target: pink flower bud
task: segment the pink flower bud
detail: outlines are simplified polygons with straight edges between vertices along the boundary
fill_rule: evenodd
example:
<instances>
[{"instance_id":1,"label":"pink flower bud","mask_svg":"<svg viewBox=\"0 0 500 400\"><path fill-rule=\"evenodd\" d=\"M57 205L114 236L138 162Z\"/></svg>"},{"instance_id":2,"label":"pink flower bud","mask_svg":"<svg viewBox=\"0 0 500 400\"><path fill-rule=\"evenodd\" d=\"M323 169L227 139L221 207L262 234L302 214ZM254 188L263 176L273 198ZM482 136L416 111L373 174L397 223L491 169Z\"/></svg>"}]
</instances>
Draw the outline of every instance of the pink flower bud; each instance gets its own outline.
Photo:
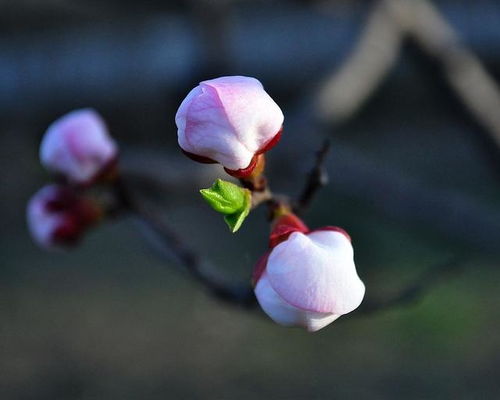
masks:
<instances>
[{"instance_id":1,"label":"pink flower bud","mask_svg":"<svg viewBox=\"0 0 500 400\"><path fill-rule=\"evenodd\" d=\"M101 217L101 212L97 205L85 198L79 196L71 187L56 185L48 185L39 190L31 199L28 204L27 211L27 220L29 229L34 240L41 246L48 249L54 247L72 245L76 243L86 229Z\"/></svg>"},{"instance_id":2,"label":"pink flower bud","mask_svg":"<svg viewBox=\"0 0 500 400\"><path fill-rule=\"evenodd\" d=\"M364 296L365 287L357 274L353 258L353 249L349 238L341 228L328 227L306 233L300 228L286 234L286 238L280 242L259 261L254 272L255 293L259 303L268 316L278 323L287 326L301 326L310 331L317 331L344 314L351 312L359 306ZM277 229L286 230L275 226L274 233Z\"/></svg>"},{"instance_id":3,"label":"pink flower bud","mask_svg":"<svg viewBox=\"0 0 500 400\"><path fill-rule=\"evenodd\" d=\"M178 109L175 120L178 128L178 141L180 146L186 154L197 161L204 162L218 162L231 171L244 170L245 175L249 175L255 166L256 156L268 150L278 142L280 136L284 117L280 108L266 92L260 82L254 78L239 76L228 76L201 82L198 86L191 90Z\"/></svg>"},{"instance_id":4,"label":"pink flower bud","mask_svg":"<svg viewBox=\"0 0 500 400\"><path fill-rule=\"evenodd\" d=\"M68 113L51 124L43 137L40 149L40 156L42 164L51 171L62 174L71 182L84 184L94 180L115 162L117 154L117 146L109 135L104 122L98 113L91 109L82 109Z\"/></svg>"}]
</instances>

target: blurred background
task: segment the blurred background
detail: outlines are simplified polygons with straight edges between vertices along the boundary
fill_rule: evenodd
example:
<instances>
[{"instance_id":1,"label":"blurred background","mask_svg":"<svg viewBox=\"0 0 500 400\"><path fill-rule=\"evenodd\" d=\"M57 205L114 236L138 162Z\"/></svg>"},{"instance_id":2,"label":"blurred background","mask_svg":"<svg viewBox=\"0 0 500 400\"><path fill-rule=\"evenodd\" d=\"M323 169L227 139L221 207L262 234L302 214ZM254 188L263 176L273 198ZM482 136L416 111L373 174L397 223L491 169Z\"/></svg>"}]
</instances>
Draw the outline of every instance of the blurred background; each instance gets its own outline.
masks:
<instances>
[{"instance_id":1,"label":"blurred background","mask_svg":"<svg viewBox=\"0 0 500 400\"><path fill-rule=\"evenodd\" d=\"M499 312L500 204L500 4L495 0L270 1L244 0L197 1L67 0L0 0L0 339L0 399L424 399L495 399L500 397L500 316ZM257 310L249 311L216 301L176 266L163 260L147 245L140 227L130 218L120 218L97 228L72 252L47 254L33 244L25 225L25 206L29 196L51 178L38 162L38 144L49 123L74 108L95 107L104 117L122 149L122 169L136 176L152 174L166 185L154 200L164 206L164 218L191 245L237 281L247 281L253 264L266 248L267 225L263 209L252 214L236 237L229 233L220 217L208 209L196 192L222 173L219 169L195 164L178 153L174 115L184 95L201 80L228 74L256 76L285 112L285 131L280 145L269 153L269 176L274 190L298 195L324 137L332 138L332 150L327 162L331 184L319 193L305 219L311 227L333 224L344 227L353 236L359 273L367 287L367 301L383 302L409 290L409 301L395 301L373 312L354 312L315 334L276 326ZM431 267L433 279L419 278ZM454 267L439 270L452 259Z\"/></svg>"}]
</instances>

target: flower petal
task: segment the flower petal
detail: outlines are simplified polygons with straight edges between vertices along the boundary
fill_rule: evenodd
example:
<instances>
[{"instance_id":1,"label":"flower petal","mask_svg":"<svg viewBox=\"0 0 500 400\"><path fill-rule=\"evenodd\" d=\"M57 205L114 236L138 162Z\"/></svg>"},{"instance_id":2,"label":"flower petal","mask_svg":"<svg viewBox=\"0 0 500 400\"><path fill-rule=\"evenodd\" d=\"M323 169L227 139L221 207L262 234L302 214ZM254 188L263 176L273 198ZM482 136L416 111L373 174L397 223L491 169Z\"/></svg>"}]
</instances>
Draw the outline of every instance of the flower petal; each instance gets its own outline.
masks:
<instances>
[{"instance_id":1,"label":"flower petal","mask_svg":"<svg viewBox=\"0 0 500 400\"><path fill-rule=\"evenodd\" d=\"M27 221L29 230L33 238L41 247L50 248L53 244L53 234L63 221L63 216L61 215L48 212L46 205L48 200L56 196L57 192L59 189L57 185L50 185L42 188L32 197L28 203L27 210Z\"/></svg>"},{"instance_id":2,"label":"flower petal","mask_svg":"<svg viewBox=\"0 0 500 400\"><path fill-rule=\"evenodd\" d=\"M41 163L49 169L64 175L70 180L81 183L88 181L98 174L117 155L117 146L108 133L105 123L97 112L91 109L81 109L69 113L60 118L50 125L42 141L40 148Z\"/></svg>"},{"instance_id":3,"label":"flower petal","mask_svg":"<svg viewBox=\"0 0 500 400\"><path fill-rule=\"evenodd\" d=\"M305 312L304 325L309 332L315 332L319 330L333 322L342 315L337 314L327 313L319 313L308 311Z\"/></svg>"},{"instance_id":4,"label":"flower petal","mask_svg":"<svg viewBox=\"0 0 500 400\"><path fill-rule=\"evenodd\" d=\"M266 314L277 323L286 326L299 326L304 327L311 332L317 331L337 319L340 315L328 313L319 313L301 310L286 303L275 291L270 284L265 272L258 282L255 289L255 293L259 303Z\"/></svg>"},{"instance_id":5,"label":"flower petal","mask_svg":"<svg viewBox=\"0 0 500 400\"><path fill-rule=\"evenodd\" d=\"M332 313L341 315L349 312L358 307L363 298L365 290L364 285L357 275L353 258L352 246L348 239L340 233L331 231L317 231L306 235L299 232L292 233L288 239L274 248L270 255L267 268L270 284L283 299L289 304L302 309L315 312Z\"/></svg>"},{"instance_id":6,"label":"flower petal","mask_svg":"<svg viewBox=\"0 0 500 400\"><path fill-rule=\"evenodd\" d=\"M178 127L178 142L182 149L188 152L215 160L226 167L233 169L245 168L250 162L254 153L241 144L236 136L220 101L216 90L202 82L199 86L193 89L182 103L176 115L176 123Z\"/></svg>"},{"instance_id":7,"label":"flower petal","mask_svg":"<svg viewBox=\"0 0 500 400\"><path fill-rule=\"evenodd\" d=\"M301 322L303 311L286 303L275 291L270 284L266 273L264 273L259 280L255 288L255 293L258 301L265 313L276 322L282 325L289 326L294 326Z\"/></svg>"},{"instance_id":8,"label":"flower petal","mask_svg":"<svg viewBox=\"0 0 500 400\"><path fill-rule=\"evenodd\" d=\"M212 87L216 90L221 103L224 107L228 120L231 124L239 140L247 149L255 154L257 152L272 140L280 130L284 120L283 114L280 108L267 93L260 82L254 78L238 76L233 76L215 79L210 81L201 82Z\"/></svg>"}]
</instances>

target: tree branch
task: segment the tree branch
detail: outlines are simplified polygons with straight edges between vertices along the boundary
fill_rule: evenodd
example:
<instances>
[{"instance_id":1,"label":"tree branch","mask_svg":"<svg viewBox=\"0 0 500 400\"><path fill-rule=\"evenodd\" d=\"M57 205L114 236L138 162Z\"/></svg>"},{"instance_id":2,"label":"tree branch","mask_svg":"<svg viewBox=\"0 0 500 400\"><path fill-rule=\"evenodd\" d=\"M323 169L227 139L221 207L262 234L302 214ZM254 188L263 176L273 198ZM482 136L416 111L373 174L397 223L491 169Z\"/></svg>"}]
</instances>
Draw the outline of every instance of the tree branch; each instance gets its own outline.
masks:
<instances>
[{"instance_id":1,"label":"tree branch","mask_svg":"<svg viewBox=\"0 0 500 400\"><path fill-rule=\"evenodd\" d=\"M191 248L161 219L160 214L136 200L123 184L119 183L117 186L117 194L127 209L141 221L160 242L163 256L173 256L176 262L182 265L187 273L202 285L215 297L226 302L246 308L251 308L257 303L252 288L249 284L236 284L230 282L207 261Z\"/></svg>"},{"instance_id":2,"label":"tree branch","mask_svg":"<svg viewBox=\"0 0 500 400\"><path fill-rule=\"evenodd\" d=\"M330 150L331 144L330 139L325 139L321 147L317 152L315 164L308 176L308 178L300 196L294 208L294 212L300 216L309 208L312 201L319 190L328 184L328 174L325 165L326 158Z\"/></svg>"},{"instance_id":3,"label":"tree branch","mask_svg":"<svg viewBox=\"0 0 500 400\"><path fill-rule=\"evenodd\" d=\"M318 117L323 121L335 123L339 123L352 117L366 102L371 95L378 89L382 82L396 64L404 37L404 32L388 11L388 7L383 1L379 1L373 8L365 24L361 34L349 56L324 81L318 90L316 102Z\"/></svg>"},{"instance_id":4,"label":"tree branch","mask_svg":"<svg viewBox=\"0 0 500 400\"><path fill-rule=\"evenodd\" d=\"M360 109L395 65L404 38L409 37L415 40L416 44L429 56L433 58L441 65L445 78L455 93L478 123L483 127L485 134L496 147L497 153L500 148L500 87L474 52L461 42L459 35L437 8L429 0L380 0L375 6L353 51L343 64L330 75L317 94L317 108L320 119L337 123L348 119Z\"/></svg>"}]
</instances>

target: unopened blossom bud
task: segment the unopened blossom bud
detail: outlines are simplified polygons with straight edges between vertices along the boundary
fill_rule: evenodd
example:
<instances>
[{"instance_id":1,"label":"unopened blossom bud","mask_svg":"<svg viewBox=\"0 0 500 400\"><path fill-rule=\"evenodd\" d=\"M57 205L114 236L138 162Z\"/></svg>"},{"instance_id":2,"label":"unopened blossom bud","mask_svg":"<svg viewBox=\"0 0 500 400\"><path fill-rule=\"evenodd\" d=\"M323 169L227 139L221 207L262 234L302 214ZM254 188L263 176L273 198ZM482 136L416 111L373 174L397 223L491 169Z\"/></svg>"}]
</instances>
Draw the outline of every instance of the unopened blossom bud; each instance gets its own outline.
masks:
<instances>
[{"instance_id":1,"label":"unopened blossom bud","mask_svg":"<svg viewBox=\"0 0 500 400\"><path fill-rule=\"evenodd\" d=\"M286 216L276 225L271 238L271 245L276 246L261 258L254 272L255 293L259 303L266 314L276 322L286 326L299 326L311 331L317 331L344 314L351 312L359 306L364 296L365 287L357 274L353 258L353 248L349 237L341 228L327 227L312 231L308 231L304 224L294 216Z\"/></svg>"},{"instance_id":2,"label":"unopened blossom bud","mask_svg":"<svg viewBox=\"0 0 500 400\"><path fill-rule=\"evenodd\" d=\"M40 148L40 160L47 169L65 176L70 182L82 184L89 183L105 172L114 165L117 155L117 146L110 136L103 120L98 113L91 109L81 109L68 113L51 124L43 137Z\"/></svg>"},{"instance_id":3,"label":"unopened blossom bud","mask_svg":"<svg viewBox=\"0 0 500 400\"><path fill-rule=\"evenodd\" d=\"M268 150L277 143L280 138L284 117L280 108L267 93L260 82L255 78L239 76L228 76L201 82L198 86L191 90L178 109L175 120L178 130L178 141L180 146L187 155L197 161L204 162L218 162L226 168L227 172L239 177L247 176L251 174L257 162L257 156Z\"/></svg>"},{"instance_id":4,"label":"unopened blossom bud","mask_svg":"<svg viewBox=\"0 0 500 400\"><path fill-rule=\"evenodd\" d=\"M49 249L55 247L62 247L75 244L90 225L94 224L101 216L101 210L97 205L88 199L77 194L71 187L56 185L48 185L39 190L31 199L28 204L27 211L27 221L30 232L34 240L42 247Z\"/></svg>"}]
</instances>

